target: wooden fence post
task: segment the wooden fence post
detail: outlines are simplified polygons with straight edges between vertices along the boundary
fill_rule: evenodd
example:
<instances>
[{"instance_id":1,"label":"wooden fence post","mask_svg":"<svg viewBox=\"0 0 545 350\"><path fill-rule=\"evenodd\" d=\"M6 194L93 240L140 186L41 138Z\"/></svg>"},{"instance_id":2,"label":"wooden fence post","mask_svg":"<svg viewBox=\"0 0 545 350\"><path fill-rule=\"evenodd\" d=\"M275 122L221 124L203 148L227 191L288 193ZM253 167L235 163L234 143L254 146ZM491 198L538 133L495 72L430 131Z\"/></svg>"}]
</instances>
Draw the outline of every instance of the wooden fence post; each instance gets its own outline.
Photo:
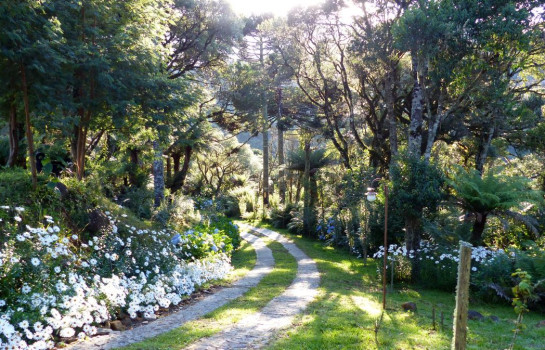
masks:
<instances>
[{"instance_id":1,"label":"wooden fence post","mask_svg":"<svg viewBox=\"0 0 545 350\"><path fill-rule=\"evenodd\" d=\"M467 318L469 298L470 267L471 265L471 245L465 242L460 242L460 248L456 297L456 304L454 314L454 328L451 349L454 350L466 350L467 328Z\"/></svg>"}]
</instances>

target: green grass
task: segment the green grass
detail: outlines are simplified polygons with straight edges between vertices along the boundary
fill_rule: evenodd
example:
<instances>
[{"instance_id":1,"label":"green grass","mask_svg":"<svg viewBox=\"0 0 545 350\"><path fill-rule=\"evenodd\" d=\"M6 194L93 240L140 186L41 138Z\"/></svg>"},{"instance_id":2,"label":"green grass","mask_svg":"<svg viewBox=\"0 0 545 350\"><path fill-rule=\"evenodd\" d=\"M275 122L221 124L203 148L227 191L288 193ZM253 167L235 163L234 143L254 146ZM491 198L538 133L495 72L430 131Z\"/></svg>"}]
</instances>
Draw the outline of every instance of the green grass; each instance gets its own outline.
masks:
<instances>
[{"instance_id":1,"label":"green grass","mask_svg":"<svg viewBox=\"0 0 545 350\"><path fill-rule=\"evenodd\" d=\"M155 349L159 350L174 349L180 349L201 338L212 335L239 321L244 317L261 309L272 299L282 293L292 282L295 277L297 269L297 262L280 243L263 238L267 245L272 250L275 261L275 266L271 273L265 276L256 287L250 289L247 293L197 320L186 323L181 327L148 340L125 347L122 349ZM235 269L233 280L247 273L255 264L255 252L248 243L244 242L241 248L234 253L232 259Z\"/></svg>"},{"instance_id":2,"label":"green grass","mask_svg":"<svg viewBox=\"0 0 545 350\"><path fill-rule=\"evenodd\" d=\"M381 291L376 269L376 263L370 259L365 267L363 261L350 256L346 253L324 246L319 242L291 235L284 230L276 230L289 236L303 251L317 262L321 277L320 293L316 301L310 304L303 314L298 317L296 326L280 334L269 348L278 350L295 349L377 349L374 337L375 322L381 314ZM452 315L454 308L454 293L418 289L413 287L405 287L387 295L387 309L378 334L379 349L449 349L452 335ZM503 349L508 347L512 338L515 314L510 306L482 304L471 304L470 308L481 312L484 316L497 315L501 321L497 323L490 321L469 321L468 349ZM519 336L515 349L544 349L545 329L533 326L545 316L535 313L529 313L525 318L526 330ZM414 300L418 307L417 313L409 313L401 310L401 303ZM431 314L434 304L437 311L437 330L433 331ZM444 331L439 330L439 315L442 310L444 314ZM263 223L261 227L272 228Z\"/></svg>"}]
</instances>

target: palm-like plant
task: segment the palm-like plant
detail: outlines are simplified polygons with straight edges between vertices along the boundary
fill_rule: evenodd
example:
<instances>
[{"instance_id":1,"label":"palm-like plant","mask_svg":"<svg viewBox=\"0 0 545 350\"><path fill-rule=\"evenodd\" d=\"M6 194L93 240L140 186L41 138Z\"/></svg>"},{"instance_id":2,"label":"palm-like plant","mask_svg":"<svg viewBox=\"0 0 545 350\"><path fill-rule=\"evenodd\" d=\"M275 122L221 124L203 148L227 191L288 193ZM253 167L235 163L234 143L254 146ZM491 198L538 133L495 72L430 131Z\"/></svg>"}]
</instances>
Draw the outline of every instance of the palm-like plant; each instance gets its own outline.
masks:
<instances>
[{"instance_id":1,"label":"palm-like plant","mask_svg":"<svg viewBox=\"0 0 545 350\"><path fill-rule=\"evenodd\" d=\"M314 210L318 197L317 177L316 175L319 170L332 163L333 159L327 154L325 149L310 150L310 143L307 143L304 149L295 150L287 154L288 164L287 169L294 170L302 173L304 177L305 189L305 196L303 212L303 234L310 235L315 223L315 219Z\"/></svg>"},{"instance_id":2,"label":"palm-like plant","mask_svg":"<svg viewBox=\"0 0 545 350\"><path fill-rule=\"evenodd\" d=\"M541 191L532 190L529 186L530 179L522 177L513 177L496 174L497 169L490 169L486 174L482 175L474 169L468 171L458 166L448 181L457 200L457 204L467 211L474 215L474 220L470 239L473 244L482 244L482 237L488 217L492 215L503 217L507 216L521 222L537 235L536 220L513 210L524 204L543 204L543 195Z\"/></svg>"}]
</instances>

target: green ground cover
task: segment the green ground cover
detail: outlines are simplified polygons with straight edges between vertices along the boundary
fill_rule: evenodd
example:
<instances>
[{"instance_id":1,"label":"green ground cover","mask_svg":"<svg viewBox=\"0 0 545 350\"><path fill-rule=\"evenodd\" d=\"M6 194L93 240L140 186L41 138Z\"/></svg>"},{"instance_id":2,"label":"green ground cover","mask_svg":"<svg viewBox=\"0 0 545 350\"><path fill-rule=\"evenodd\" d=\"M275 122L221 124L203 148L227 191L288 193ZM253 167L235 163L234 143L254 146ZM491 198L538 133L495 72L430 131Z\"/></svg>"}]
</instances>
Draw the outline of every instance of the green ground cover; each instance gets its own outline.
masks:
<instances>
[{"instance_id":1,"label":"green ground cover","mask_svg":"<svg viewBox=\"0 0 545 350\"><path fill-rule=\"evenodd\" d=\"M320 295L298 318L296 326L280 334L269 348L279 350L298 349L449 349L452 335L452 315L454 308L454 293L426 290L410 286L398 288L387 296L387 309L377 335L378 347L375 338L375 324L381 313L381 291L375 263L371 258L365 266L363 261L319 242L291 235L287 231L275 229L266 224L260 226L276 230L290 237L303 251L317 262L321 277ZM469 321L468 349L503 349L508 347L512 338L514 325L515 313L510 306L471 303L470 307L486 316L495 315L501 320L496 323L490 320L480 321ZM545 315L531 313L525 316L524 323L527 327L519 336L515 349L544 349L545 328L536 328L535 324L539 321L545 319ZM402 311L401 304L408 301L416 302L418 309L416 313ZM432 310L435 304L436 311L436 331L432 325ZM444 330L440 329L440 311L444 312Z\"/></svg>"}]
</instances>

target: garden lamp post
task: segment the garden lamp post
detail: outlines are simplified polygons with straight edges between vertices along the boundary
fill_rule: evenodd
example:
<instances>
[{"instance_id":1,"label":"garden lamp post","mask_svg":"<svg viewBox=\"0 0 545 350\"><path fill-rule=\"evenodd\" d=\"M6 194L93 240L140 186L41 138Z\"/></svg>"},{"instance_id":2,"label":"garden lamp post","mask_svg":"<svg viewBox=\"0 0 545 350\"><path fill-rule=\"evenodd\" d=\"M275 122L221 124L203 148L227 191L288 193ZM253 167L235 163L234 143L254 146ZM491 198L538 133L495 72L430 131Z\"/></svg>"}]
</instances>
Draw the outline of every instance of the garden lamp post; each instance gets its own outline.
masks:
<instances>
[{"instance_id":1,"label":"garden lamp post","mask_svg":"<svg viewBox=\"0 0 545 350\"><path fill-rule=\"evenodd\" d=\"M383 187L385 198L385 212L384 235L384 240L383 271L383 291L382 306L384 311L386 308L386 299L387 279L386 275L387 261L387 255L388 249L387 245L388 243L387 236L388 214L388 186L384 182ZM367 196L367 200L371 202L375 201L377 193L375 192L374 188L370 187L365 194ZM373 179L373 183L374 182L381 178Z\"/></svg>"}]
</instances>

